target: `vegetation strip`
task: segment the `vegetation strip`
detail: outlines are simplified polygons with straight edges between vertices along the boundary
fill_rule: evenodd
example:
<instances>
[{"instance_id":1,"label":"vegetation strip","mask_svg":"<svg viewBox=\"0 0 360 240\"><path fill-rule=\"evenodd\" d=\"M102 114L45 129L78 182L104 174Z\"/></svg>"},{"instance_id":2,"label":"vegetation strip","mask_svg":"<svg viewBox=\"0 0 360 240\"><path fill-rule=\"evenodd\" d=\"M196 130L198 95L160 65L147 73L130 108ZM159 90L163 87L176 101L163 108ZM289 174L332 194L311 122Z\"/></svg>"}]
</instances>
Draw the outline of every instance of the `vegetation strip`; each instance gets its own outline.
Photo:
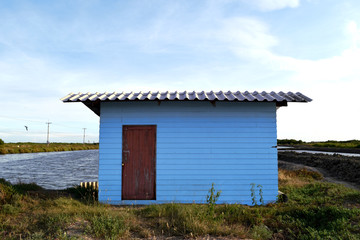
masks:
<instances>
[{"instance_id":1,"label":"vegetation strip","mask_svg":"<svg viewBox=\"0 0 360 240\"><path fill-rule=\"evenodd\" d=\"M85 150L98 149L100 144L96 143L91 144L71 143L50 143L49 145L44 143L30 143L26 142L12 143L6 143L0 142L0 154L5 154L28 153L47 152L68 151Z\"/></svg>"},{"instance_id":2,"label":"vegetation strip","mask_svg":"<svg viewBox=\"0 0 360 240\"><path fill-rule=\"evenodd\" d=\"M209 189L208 204L199 205L193 204L175 204L153 205L137 207L131 206L113 206L96 203L96 191L78 187L55 193L50 193L33 184L18 184L12 185L4 180L0 180L0 239L103 239L136 238L165 238L169 237L188 238L220 237L233 238L270 239L360 239L360 192L335 184L323 182L321 174L303 169L295 171L290 171L279 169L279 182L280 190L288 195L289 201L285 203L277 203L265 205L245 206L240 204L226 205L215 205L216 201L221 198L221 189L216 189L216 184ZM251 194L251 186L249 186L249 197Z\"/></svg>"},{"instance_id":3,"label":"vegetation strip","mask_svg":"<svg viewBox=\"0 0 360 240\"><path fill-rule=\"evenodd\" d=\"M280 146L284 146L291 147L297 150L308 150L317 151L334 152L355 153L360 153L360 140L337 141L313 142L305 142L300 140L288 139L279 139L278 141L278 145Z\"/></svg>"}]
</instances>

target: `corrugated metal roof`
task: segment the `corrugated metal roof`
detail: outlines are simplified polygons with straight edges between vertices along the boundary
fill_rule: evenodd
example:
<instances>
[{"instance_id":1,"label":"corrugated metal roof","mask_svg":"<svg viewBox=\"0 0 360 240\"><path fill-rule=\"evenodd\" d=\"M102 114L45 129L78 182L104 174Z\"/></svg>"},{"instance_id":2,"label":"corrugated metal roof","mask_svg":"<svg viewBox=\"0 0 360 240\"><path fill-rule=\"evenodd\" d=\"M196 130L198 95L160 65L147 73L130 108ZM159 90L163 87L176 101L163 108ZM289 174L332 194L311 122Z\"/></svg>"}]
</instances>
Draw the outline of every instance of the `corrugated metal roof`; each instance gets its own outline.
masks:
<instances>
[{"instance_id":1,"label":"corrugated metal roof","mask_svg":"<svg viewBox=\"0 0 360 240\"><path fill-rule=\"evenodd\" d=\"M229 91L225 92L221 91L216 92L212 91L208 92L203 91L199 92L191 91L159 92L152 92L123 92L119 93L115 92L111 93L75 93L71 93L60 99L64 102L82 102L97 114L99 115L99 102L104 101L224 101L247 102L276 102L278 106L286 106L288 102L310 102L313 100L299 92L294 93L292 92L264 92L266 91L258 92L257 91L251 92Z\"/></svg>"},{"instance_id":2,"label":"corrugated metal roof","mask_svg":"<svg viewBox=\"0 0 360 240\"><path fill-rule=\"evenodd\" d=\"M180 92L178 91L172 92L166 91L168 92L140 92L102 93L71 93L61 99L64 102L74 102L97 101L120 101L153 100L158 101L171 100L169 101L178 100L197 100L204 101L202 100L215 101L237 101L282 102L309 102L313 100L298 92L297 93L287 92L288 93L280 92L256 92L258 91L250 92L247 91L243 92L238 91L234 92L230 91L225 92L221 91L217 92L212 91L208 92L202 91L203 92L187 91Z\"/></svg>"}]
</instances>

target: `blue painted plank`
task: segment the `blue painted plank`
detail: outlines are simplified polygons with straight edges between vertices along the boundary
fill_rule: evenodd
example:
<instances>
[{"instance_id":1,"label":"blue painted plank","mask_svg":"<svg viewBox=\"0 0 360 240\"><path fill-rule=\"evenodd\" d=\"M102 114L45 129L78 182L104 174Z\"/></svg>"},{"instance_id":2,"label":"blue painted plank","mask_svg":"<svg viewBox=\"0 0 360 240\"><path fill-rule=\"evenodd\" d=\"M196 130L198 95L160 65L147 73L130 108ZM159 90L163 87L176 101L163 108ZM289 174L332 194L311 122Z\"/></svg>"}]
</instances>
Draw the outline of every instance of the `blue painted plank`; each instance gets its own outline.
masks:
<instances>
[{"instance_id":1,"label":"blue painted plank","mask_svg":"<svg viewBox=\"0 0 360 240\"><path fill-rule=\"evenodd\" d=\"M250 133L230 132L210 132L212 131L206 132L200 132L194 131L196 132L181 132L177 133L167 132L157 132L157 137L160 138L174 138L172 137L181 138L232 138L254 138L258 139L259 137L264 138L272 138L276 137L276 133L275 132L261 133L254 133L248 134Z\"/></svg>"},{"instance_id":2,"label":"blue painted plank","mask_svg":"<svg viewBox=\"0 0 360 240\"><path fill-rule=\"evenodd\" d=\"M193 149L186 149L177 148L179 149L162 148L158 148L157 151L160 154L172 153L173 154L189 154L193 153L198 154L210 154L208 155L215 154L254 154L252 153L261 154L275 154L277 153L277 149L268 147L270 148L260 149L241 149L237 148L227 149L217 149L219 148L213 149L207 149L203 148Z\"/></svg>"},{"instance_id":3,"label":"blue painted plank","mask_svg":"<svg viewBox=\"0 0 360 240\"><path fill-rule=\"evenodd\" d=\"M164 143L158 144L158 148L157 149L189 149L234 149L232 148L241 149L252 149L252 150L268 148L273 148L273 144L265 143L267 144L261 143L245 143L223 142L219 142L201 143L197 142L189 143L190 142L180 144L178 143L174 143L168 142L170 143ZM107 143L102 143L100 144L100 148L104 153L106 149L111 149L115 148L118 149L118 148L122 149L122 143L111 141L113 142Z\"/></svg>"},{"instance_id":4,"label":"blue painted plank","mask_svg":"<svg viewBox=\"0 0 360 240\"><path fill-rule=\"evenodd\" d=\"M225 175L232 176L236 177L236 175L243 175L243 174L256 176L260 175L277 174L277 168L275 169L244 169L240 170L236 169L219 169L221 170L215 169L182 169L180 172L179 169L157 169L156 171L158 177L172 175L174 178L179 175L185 178L186 176L193 177L195 174L197 177L202 176L213 176L214 178ZM121 169L103 169L100 166L99 171L99 175L121 175Z\"/></svg>"},{"instance_id":5,"label":"blue painted plank","mask_svg":"<svg viewBox=\"0 0 360 240\"><path fill-rule=\"evenodd\" d=\"M122 179L121 175L117 174L113 175L101 175L99 174L98 180L99 182L111 180L109 181L120 181L121 183L121 177Z\"/></svg>"},{"instance_id":6,"label":"blue painted plank","mask_svg":"<svg viewBox=\"0 0 360 240\"><path fill-rule=\"evenodd\" d=\"M277 167L275 171L275 169L255 169L257 170L245 169L241 170L233 169L220 170L214 169L216 170L210 169L183 169L181 172L177 170L167 169L157 169L157 174L158 176L171 174L175 177L176 175L180 175L185 177L186 175L191 176L197 175L198 176L204 175L207 176L209 175L214 177L224 175L224 174L231 175L235 176L240 174L255 175L277 174ZM99 175L101 171L99 169ZM106 171L111 171L109 170L103 170Z\"/></svg>"},{"instance_id":7,"label":"blue painted plank","mask_svg":"<svg viewBox=\"0 0 360 240\"><path fill-rule=\"evenodd\" d=\"M246 143L270 143L275 144L275 145L272 146L276 146L276 141L272 138L226 138L212 137L214 138L208 137L200 137L192 136L191 139L195 142L215 142L213 143L220 142L225 142ZM166 143L189 143L189 138L183 138L170 137L166 138L158 138L157 140L157 144Z\"/></svg>"},{"instance_id":8,"label":"blue painted plank","mask_svg":"<svg viewBox=\"0 0 360 240\"><path fill-rule=\"evenodd\" d=\"M172 179L185 180L190 179L194 181L201 180L210 180L215 181L220 180L231 179L234 181L245 179L250 179L251 182L257 183L257 181L262 180L272 180L276 179L277 181L277 174L273 173L271 174L251 174L231 175L227 174L219 175L191 175L193 176L188 175L158 174L157 176L157 180L160 181L168 181Z\"/></svg>"},{"instance_id":9,"label":"blue painted plank","mask_svg":"<svg viewBox=\"0 0 360 240\"><path fill-rule=\"evenodd\" d=\"M164 193L168 191L175 191L179 192L180 191L184 191L184 189L186 189L197 192L199 191L203 191L207 194L208 194L211 187L211 185L193 185L189 186L183 185L173 185L171 186L167 185L163 185L165 186L159 185L161 186L157 186L157 193L161 195L164 195L161 193ZM225 194L226 193L227 195L229 191L233 191L241 195L240 193L241 191L245 191L247 195L247 193L251 193L251 188L250 184L246 185L236 185L232 184L234 185L215 185L215 187L214 187L216 191L221 191ZM267 185L262 185L263 187L263 191L275 190L278 191L278 188L269 184ZM256 192L258 192L258 189L256 189Z\"/></svg>"},{"instance_id":10,"label":"blue painted plank","mask_svg":"<svg viewBox=\"0 0 360 240\"><path fill-rule=\"evenodd\" d=\"M236 169L241 170L250 169L255 170L260 168L265 169L278 169L278 167L273 163L265 162L255 164L250 162L250 163L245 164L247 163L230 164L220 163L214 164L216 163L211 163L199 164L198 162L194 162L190 164L186 163L184 163L176 162L176 164L172 164L168 162L163 162L165 163L161 164L157 161L156 169L161 169L166 170L168 169L177 170L194 169L192 170L199 169L212 169L217 170L232 169ZM121 169L122 167L122 162L119 161L103 163L104 160L101 161L103 162L99 165L99 169Z\"/></svg>"},{"instance_id":11,"label":"blue painted plank","mask_svg":"<svg viewBox=\"0 0 360 240\"><path fill-rule=\"evenodd\" d=\"M112 200L103 199L105 200L100 199L99 201L105 204L122 205L141 205L162 204L171 204L176 203L195 204L202 204L206 203L205 198L201 201L184 200L180 201L166 200L159 200L155 201L149 200L150 201L131 200L127 200L123 201L119 200ZM252 205L252 204L251 200L245 200L239 199L238 201L234 200L219 201L215 204L237 204L248 205ZM272 198L271 200L264 200L265 204L270 203L276 202L276 198Z\"/></svg>"},{"instance_id":12,"label":"blue painted plank","mask_svg":"<svg viewBox=\"0 0 360 240\"><path fill-rule=\"evenodd\" d=\"M257 165L244 164L242 165L238 164L228 165L222 164L212 165L208 164L200 165L189 165L185 164L181 165L170 165L158 164L156 168L158 170L181 170L182 173L184 169L185 170L217 170L217 172L220 172L224 170L258 170L259 166ZM264 164L260 166L263 169L272 170L277 170L278 168L276 165L272 164Z\"/></svg>"},{"instance_id":13,"label":"blue painted plank","mask_svg":"<svg viewBox=\"0 0 360 240\"><path fill-rule=\"evenodd\" d=\"M193 184L189 186L185 185L157 185L157 191L155 191L161 195L162 192L171 191L184 191L184 189L188 189L190 191L194 191L194 195L197 191L203 191L207 194L210 188L211 188L211 184L208 184L196 185ZM248 184L244 185L238 184L239 185L233 184L229 185L216 185L215 188L216 191L235 191L237 192L242 191L246 191L250 192L251 186ZM117 184L102 184L101 187L102 187L102 191L108 190L108 191L112 190L121 191L121 185ZM263 189L272 190L276 190L277 192L277 188L272 186L273 185L267 184L269 185L263 185Z\"/></svg>"},{"instance_id":14,"label":"blue painted plank","mask_svg":"<svg viewBox=\"0 0 360 240\"><path fill-rule=\"evenodd\" d=\"M204 180L198 179L195 181L191 179L170 179L166 181L157 181L156 183L158 187L163 186L167 186L171 188L172 186L203 185L212 186L210 185L214 182L213 179ZM235 181L232 179L218 179L217 178L215 187L218 185L229 185L250 186L250 184L254 182L253 180L249 179L238 179ZM270 179L257 179L255 184L266 185L276 185L277 187L278 181L277 179L268 180ZM121 181L117 180L105 180L103 179L98 183L103 186L112 185L121 185Z\"/></svg>"},{"instance_id":15,"label":"blue painted plank","mask_svg":"<svg viewBox=\"0 0 360 240\"><path fill-rule=\"evenodd\" d=\"M99 180L99 185L103 186L114 185L114 186L116 185L121 186L121 181L115 180L101 180L100 182Z\"/></svg>"},{"instance_id":16,"label":"blue painted plank","mask_svg":"<svg viewBox=\"0 0 360 240\"><path fill-rule=\"evenodd\" d=\"M201 197L205 197L209 194L209 190L205 189L203 190L180 190L174 191L170 190L160 191L162 190L157 190L157 197L164 200L165 196L174 196L181 197L185 196L192 197L196 197L200 196ZM221 197L224 198L232 196L251 196L251 190L250 188L242 190L238 190L238 189L234 190L230 190L222 189L218 188L220 189L216 189L216 191L221 191ZM275 192L277 195L278 191L276 187L276 189L264 189L263 187L263 196L270 196L274 194Z\"/></svg>"},{"instance_id":17,"label":"blue painted plank","mask_svg":"<svg viewBox=\"0 0 360 240\"><path fill-rule=\"evenodd\" d=\"M199 124L205 122L217 124L218 124L220 127L222 123L230 123L234 122L234 120L226 119L225 117L225 119L220 116L216 117L207 117L210 119L204 119L203 117L181 118L180 117L176 118L136 118L137 117L129 118L131 117L124 118L124 117L121 119L121 123L124 124L128 125L147 124L159 124L159 125L163 123L169 124L173 123L175 127L177 123L189 123L190 126L194 124ZM231 117L233 118L237 118L239 122L251 122L268 123L272 122L275 123L274 117L270 116L257 116L259 117L253 116L255 117L250 117L242 119L238 117ZM103 123L99 123L102 125L106 124L106 122L101 122ZM120 122L114 122L115 124L119 124Z\"/></svg>"},{"instance_id":18,"label":"blue painted plank","mask_svg":"<svg viewBox=\"0 0 360 240\"><path fill-rule=\"evenodd\" d=\"M207 161L216 160L222 160L225 158L229 160L243 161L246 160L251 161L271 159L277 159L276 153L270 154L265 154L267 153L261 154L252 153L246 154L226 154L226 156L223 154L216 154L214 153L210 155L198 154L183 154L163 153L157 153L157 159L159 160L174 161L178 161L175 159L179 159L182 161L189 159L189 160L196 159L200 161L209 160ZM103 160L108 160L121 161L121 151L113 153L104 153L100 152L100 163Z\"/></svg>"},{"instance_id":19,"label":"blue painted plank","mask_svg":"<svg viewBox=\"0 0 360 240\"><path fill-rule=\"evenodd\" d=\"M101 164L103 166L109 166L107 165L114 166L121 166L122 162L122 160L120 159L101 159L100 161L99 168Z\"/></svg>"},{"instance_id":20,"label":"blue painted plank","mask_svg":"<svg viewBox=\"0 0 360 240\"><path fill-rule=\"evenodd\" d=\"M157 155L160 158L181 158L179 159L193 158L195 157L199 159L220 159L224 157L224 154L220 153L214 153L205 155L200 153L193 153L189 154L181 153L183 154L164 153L158 152ZM242 153L243 154L235 153L227 153L225 157L229 159L247 159L272 158L276 157L275 153L270 154L270 153Z\"/></svg>"},{"instance_id":21,"label":"blue painted plank","mask_svg":"<svg viewBox=\"0 0 360 240\"><path fill-rule=\"evenodd\" d=\"M204 159L194 158L170 158L172 159L166 158L157 158L156 163L157 161L157 166L164 165L172 165L170 166L179 165L214 165L218 166L223 165L231 165L238 164L243 166L246 165L273 165L277 166L277 160L275 155L274 158L264 159L243 159L235 158L237 159L221 158L214 158L210 159L208 158ZM113 164L113 161L105 163L102 164Z\"/></svg>"},{"instance_id":22,"label":"blue painted plank","mask_svg":"<svg viewBox=\"0 0 360 240\"><path fill-rule=\"evenodd\" d=\"M214 182L215 183L215 187L219 185L239 185L250 186L251 183L256 183L256 184L265 185L273 185L277 186L278 182L278 178L268 179L256 179L255 182L254 181L254 179L237 179L235 180L231 178L227 179L215 179L208 178L210 179L195 179L197 180L189 179L169 179L166 181L157 181L157 186L167 186L188 185L207 185L212 186L210 185Z\"/></svg>"},{"instance_id":23,"label":"blue painted plank","mask_svg":"<svg viewBox=\"0 0 360 240\"><path fill-rule=\"evenodd\" d=\"M156 198L157 200L164 201L205 201L208 193L203 192L202 195L194 195L192 194L186 195L183 193L179 193L179 195L174 194L174 193L162 195L157 195ZM251 200L251 193L250 191L240 194L224 195L220 195L219 201L238 200ZM101 198L118 197L117 200L121 200L121 191L117 191L113 190L115 191L101 192ZM269 192L269 195L263 194L264 201L266 199L272 199L272 196L277 195L277 191L272 191L274 192Z\"/></svg>"}]
</instances>

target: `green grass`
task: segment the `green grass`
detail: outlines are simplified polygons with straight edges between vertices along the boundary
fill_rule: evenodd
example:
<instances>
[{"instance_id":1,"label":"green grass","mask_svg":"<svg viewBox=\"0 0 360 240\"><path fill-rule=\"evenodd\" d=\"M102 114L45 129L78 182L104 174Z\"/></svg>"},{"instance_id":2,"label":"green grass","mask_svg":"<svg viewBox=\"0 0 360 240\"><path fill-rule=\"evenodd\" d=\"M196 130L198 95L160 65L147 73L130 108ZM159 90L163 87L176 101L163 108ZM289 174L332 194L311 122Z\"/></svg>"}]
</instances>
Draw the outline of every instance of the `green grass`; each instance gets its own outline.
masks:
<instances>
[{"instance_id":1,"label":"green grass","mask_svg":"<svg viewBox=\"0 0 360 240\"><path fill-rule=\"evenodd\" d=\"M99 147L98 143L92 144L70 143L51 143L48 145L44 143L34 143L24 142L21 142L17 143L5 143L0 145L0 154L4 154L25 153L48 152L64 151L87 150L94 149L98 149Z\"/></svg>"},{"instance_id":2,"label":"green grass","mask_svg":"<svg viewBox=\"0 0 360 240\"><path fill-rule=\"evenodd\" d=\"M77 191L81 192L77 197L39 198L25 192L36 189L33 185L12 185L4 180L0 180L0 239L83 239L87 237L99 239L179 237L180 238L203 238L207 236L238 238L265 239L360 239L360 192L340 185L323 182L320 174L304 170L288 171L279 169L279 182L280 190L288 195L289 202L255 206L247 206L238 204L228 205L214 205L210 215L208 204L171 204L140 206L112 206L98 203L85 194L94 194L75 188L67 190L72 194Z\"/></svg>"},{"instance_id":3,"label":"green grass","mask_svg":"<svg viewBox=\"0 0 360 240\"><path fill-rule=\"evenodd\" d=\"M278 139L278 144L281 145L301 145L313 147L318 147L337 148L360 148L360 140L337 141L329 140L330 141L318 142L304 142L300 140L288 139Z\"/></svg>"}]
</instances>

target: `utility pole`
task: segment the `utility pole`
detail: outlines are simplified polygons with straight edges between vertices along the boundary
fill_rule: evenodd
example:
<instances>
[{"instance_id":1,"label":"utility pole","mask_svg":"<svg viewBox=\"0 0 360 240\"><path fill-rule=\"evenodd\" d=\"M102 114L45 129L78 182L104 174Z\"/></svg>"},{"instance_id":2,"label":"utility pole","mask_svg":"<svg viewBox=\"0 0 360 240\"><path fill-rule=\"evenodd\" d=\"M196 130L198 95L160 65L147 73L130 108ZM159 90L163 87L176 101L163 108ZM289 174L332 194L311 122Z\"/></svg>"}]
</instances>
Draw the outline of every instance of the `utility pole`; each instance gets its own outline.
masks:
<instances>
[{"instance_id":1,"label":"utility pole","mask_svg":"<svg viewBox=\"0 0 360 240\"><path fill-rule=\"evenodd\" d=\"M83 144L85 144L85 132L86 128L83 128L84 131L83 136Z\"/></svg>"},{"instance_id":2,"label":"utility pole","mask_svg":"<svg viewBox=\"0 0 360 240\"><path fill-rule=\"evenodd\" d=\"M46 122L47 126L48 124L47 131L47 144L48 146L50 142L49 141L49 125L53 123L51 122Z\"/></svg>"}]
</instances>

